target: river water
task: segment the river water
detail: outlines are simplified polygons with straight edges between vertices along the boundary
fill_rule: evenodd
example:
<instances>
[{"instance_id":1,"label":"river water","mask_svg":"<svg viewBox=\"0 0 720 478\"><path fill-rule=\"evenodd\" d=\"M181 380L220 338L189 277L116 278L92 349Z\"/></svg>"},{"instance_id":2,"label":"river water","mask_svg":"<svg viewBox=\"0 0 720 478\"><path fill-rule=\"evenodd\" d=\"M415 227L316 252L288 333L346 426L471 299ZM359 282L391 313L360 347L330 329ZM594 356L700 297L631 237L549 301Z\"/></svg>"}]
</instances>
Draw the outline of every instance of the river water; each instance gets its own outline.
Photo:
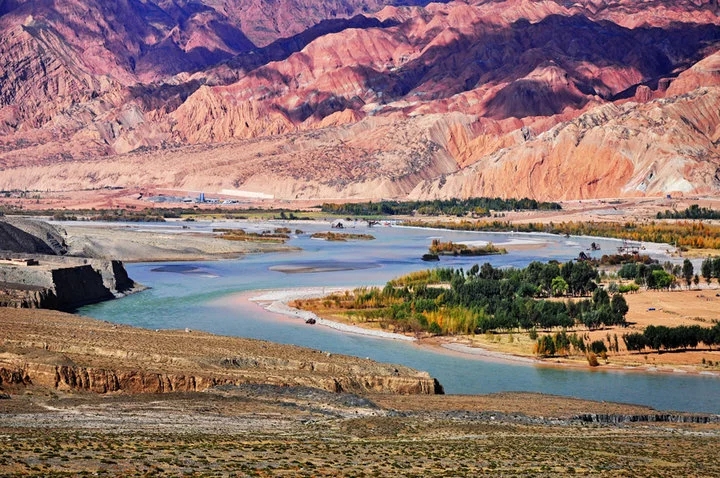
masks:
<instances>
[{"instance_id":1,"label":"river water","mask_svg":"<svg viewBox=\"0 0 720 478\"><path fill-rule=\"evenodd\" d=\"M303 346L320 350L371 358L378 361L396 363L427 371L442 383L447 394L476 394L506 391L531 391L597 400L642 404L665 410L720 413L720 378L716 376L624 371L562 369L523 363L514 363L434 350L406 342L345 333L324 327L306 325L302 321L270 313L246 300L263 290L314 287L353 287L363 285L383 285L387 280L405 273L430 267L469 267L478 262L489 262L498 267L507 266L523 267L533 260L570 260L593 241L601 244L602 252L615 251L619 241L535 234L477 233L391 227L364 228L359 226L346 232L370 233L376 237L374 241L330 242L311 239L307 233L294 236L287 245L298 247L299 251L251 255L241 259L209 262L126 264L130 277L151 289L124 298L82 308L78 313L100 319L147 328L196 329L224 335L247 337ZM507 255L478 258L444 258L438 263L427 263L419 260L435 236L446 240L536 243L536 247L512 251ZM272 228L283 224L229 223L217 224L201 223L190 226L200 232L216 227ZM329 224L289 224L293 230L297 227L307 232L329 230ZM138 225L143 229L153 228L165 231L180 230L180 224Z\"/></svg>"}]
</instances>

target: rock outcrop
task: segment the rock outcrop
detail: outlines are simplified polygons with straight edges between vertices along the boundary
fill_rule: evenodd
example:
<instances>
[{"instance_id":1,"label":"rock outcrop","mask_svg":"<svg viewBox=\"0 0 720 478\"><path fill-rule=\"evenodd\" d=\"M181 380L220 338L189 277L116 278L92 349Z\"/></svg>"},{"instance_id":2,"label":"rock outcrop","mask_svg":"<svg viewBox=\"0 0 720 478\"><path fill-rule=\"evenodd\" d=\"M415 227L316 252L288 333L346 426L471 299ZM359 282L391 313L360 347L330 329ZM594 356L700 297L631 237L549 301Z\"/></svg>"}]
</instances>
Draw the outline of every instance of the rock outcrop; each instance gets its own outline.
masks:
<instances>
[{"instance_id":1,"label":"rock outcrop","mask_svg":"<svg viewBox=\"0 0 720 478\"><path fill-rule=\"evenodd\" d=\"M129 292L138 287L128 276L121 262L95 259L65 258L60 262L54 256L37 256L38 265L20 265L0 263L0 305L23 308L43 308L63 310L73 310L81 306L113 299Z\"/></svg>"},{"instance_id":2,"label":"rock outcrop","mask_svg":"<svg viewBox=\"0 0 720 478\"><path fill-rule=\"evenodd\" d=\"M527 196L542 200L698 193L713 194L720 188L720 152L717 148L720 131L720 113L715 105L720 104L720 88L703 88L686 95L653 101L645 104L608 105L585 113L573 121L561 124L529 141L504 149L479 159L469 167L439 180L421 183L410 196L418 198L492 196Z\"/></svg>"}]
</instances>

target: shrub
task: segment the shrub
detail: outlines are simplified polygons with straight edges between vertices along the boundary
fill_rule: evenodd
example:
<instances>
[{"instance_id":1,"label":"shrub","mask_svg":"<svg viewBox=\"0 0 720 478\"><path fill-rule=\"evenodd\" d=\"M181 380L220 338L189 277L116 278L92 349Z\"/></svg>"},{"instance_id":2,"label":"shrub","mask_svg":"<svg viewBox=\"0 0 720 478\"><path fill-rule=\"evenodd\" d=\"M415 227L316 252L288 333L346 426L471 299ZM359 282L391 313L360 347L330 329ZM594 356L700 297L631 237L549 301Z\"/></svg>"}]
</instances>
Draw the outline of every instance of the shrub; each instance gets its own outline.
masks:
<instances>
[{"instance_id":1,"label":"shrub","mask_svg":"<svg viewBox=\"0 0 720 478\"><path fill-rule=\"evenodd\" d=\"M601 340L595 340L597 341L593 341L590 345L590 351L594 354L596 354L607 353L607 349L605 343Z\"/></svg>"},{"instance_id":2,"label":"shrub","mask_svg":"<svg viewBox=\"0 0 720 478\"><path fill-rule=\"evenodd\" d=\"M588 362L591 367L595 367L599 366L599 363L596 355L592 352L588 352L586 356Z\"/></svg>"}]
</instances>

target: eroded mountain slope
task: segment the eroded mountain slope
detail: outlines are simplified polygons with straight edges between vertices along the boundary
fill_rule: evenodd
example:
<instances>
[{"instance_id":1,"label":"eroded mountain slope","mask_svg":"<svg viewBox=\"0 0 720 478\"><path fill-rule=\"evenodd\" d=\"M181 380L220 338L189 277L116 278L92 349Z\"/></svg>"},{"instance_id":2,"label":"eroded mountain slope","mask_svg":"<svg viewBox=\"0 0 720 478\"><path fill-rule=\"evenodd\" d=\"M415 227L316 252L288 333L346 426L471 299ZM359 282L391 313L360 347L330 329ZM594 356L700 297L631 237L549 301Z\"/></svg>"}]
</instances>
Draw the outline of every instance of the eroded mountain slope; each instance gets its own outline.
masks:
<instances>
[{"instance_id":1,"label":"eroded mountain slope","mask_svg":"<svg viewBox=\"0 0 720 478\"><path fill-rule=\"evenodd\" d=\"M315 3L288 0L273 8L261 0L218 3L152 2L108 6L92 0L0 3L0 58L5 72L0 82L0 188L55 189L113 186L217 190L244 189L287 198L330 197L440 197L476 195L531 196L546 199L717 191L715 133L717 127L716 52L720 46L718 9L714 2L563 2L511 0L385 6L393 2L344 1Z\"/></svg>"}]
</instances>

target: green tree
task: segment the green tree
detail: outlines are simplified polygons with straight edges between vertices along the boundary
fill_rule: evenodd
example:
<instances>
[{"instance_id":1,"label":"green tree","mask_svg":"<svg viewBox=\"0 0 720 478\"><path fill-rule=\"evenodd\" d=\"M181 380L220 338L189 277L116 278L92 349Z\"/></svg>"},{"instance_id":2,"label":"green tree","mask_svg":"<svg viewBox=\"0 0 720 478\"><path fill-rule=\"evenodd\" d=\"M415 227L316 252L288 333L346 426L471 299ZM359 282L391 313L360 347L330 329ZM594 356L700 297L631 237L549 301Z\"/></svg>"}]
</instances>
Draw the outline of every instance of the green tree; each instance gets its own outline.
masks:
<instances>
[{"instance_id":1,"label":"green tree","mask_svg":"<svg viewBox=\"0 0 720 478\"><path fill-rule=\"evenodd\" d=\"M565 295L568 289L568 283L560 276L558 276L553 279L551 284L552 292L552 296L559 297Z\"/></svg>"},{"instance_id":2,"label":"green tree","mask_svg":"<svg viewBox=\"0 0 720 478\"><path fill-rule=\"evenodd\" d=\"M706 258L701 265L701 274L708 284L710 284L712 276L713 270L712 258Z\"/></svg>"},{"instance_id":3,"label":"green tree","mask_svg":"<svg viewBox=\"0 0 720 478\"><path fill-rule=\"evenodd\" d=\"M713 277L716 278L720 279L720 256L713 258Z\"/></svg>"},{"instance_id":4,"label":"green tree","mask_svg":"<svg viewBox=\"0 0 720 478\"><path fill-rule=\"evenodd\" d=\"M692 282L693 277L694 273L694 268L692 263L689 259L685 259L683 263L682 270L682 275L686 282L688 289L689 289Z\"/></svg>"},{"instance_id":5,"label":"green tree","mask_svg":"<svg viewBox=\"0 0 720 478\"><path fill-rule=\"evenodd\" d=\"M648 341L646 337L643 333L631 333L629 334L624 334L622 338L628 351L640 351L648 345Z\"/></svg>"},{"instance_id":6,"label":"green tree","mask_svg":"<svg viewBox=\"0 0 720 478\"><path fill-rule=\"evenodd\" d=\"M629 311L629 307L624 297L620 294L614 294L611 300L611 309L616 316L620 319L618 323L623 324L625 323L625 317L628 311Z\"/></svg>"},{"instance_id":7,"label":"green tree","mask_svg":"<svg viewBox=\"0 0 720 478\"><path fill-rule=\"evenodd\" d=\"M672 284L674 280L674 276L668 273L661 269L655 269L648 277L648 281L647 283L649 288L662 289L669 289Z\"/></svg>"},{"instance_id":8,"label":"green tree","mask_svg":"<svg viewBox=\"0 0 720 478\"><path fill-rule=\"evenodd\" d=\"M597 288L593 293L592 298L594 305L598 308L604 305L609 305L610 301L610 298L607 292L601 288Z\"/></svg>"},{"instance_id":9,"label":"green tree","mask_svg":"<svg viewBox=\"0 0 720 478\"><path fill-rule=\"evenodd\" d=\"M595 340L597 341L593 341L590 345L590 349L593 353L598 354L600 354L604 352L607 352L607 348L602 340Z\"/></svg>"}]
</instances>

